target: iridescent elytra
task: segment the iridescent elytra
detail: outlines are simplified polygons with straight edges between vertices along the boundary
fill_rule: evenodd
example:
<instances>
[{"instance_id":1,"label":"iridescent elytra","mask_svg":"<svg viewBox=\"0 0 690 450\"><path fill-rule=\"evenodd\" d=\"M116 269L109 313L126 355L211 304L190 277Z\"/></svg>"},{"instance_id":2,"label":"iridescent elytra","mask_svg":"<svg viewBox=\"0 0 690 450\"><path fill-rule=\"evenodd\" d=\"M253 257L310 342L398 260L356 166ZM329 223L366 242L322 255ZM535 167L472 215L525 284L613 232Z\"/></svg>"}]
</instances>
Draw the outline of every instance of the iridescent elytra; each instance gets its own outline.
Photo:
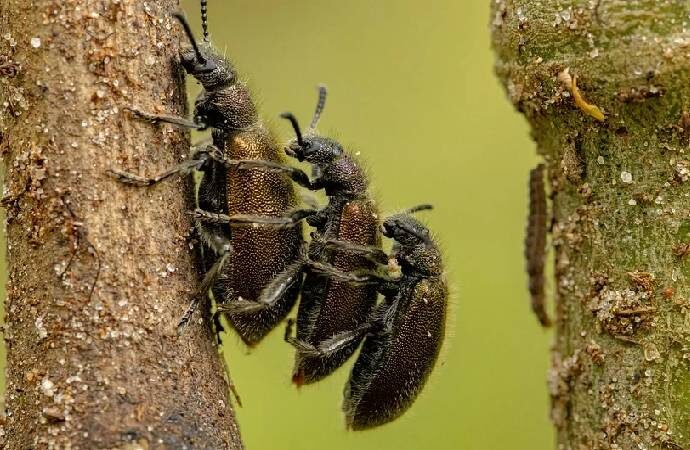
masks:
<instances>
[{"instance_id":1,"label":"iridescent elytra","mask_svg":"<svg viewBox=\"0 0 690 450\"><path fill-rule=\"evenodd\" d=\"M369 273L359 271L344 273L332 267L318 267L323 273L353 283L373 283L384 296L384 300L374 308L368 320L358 327L334 336L319 347L318 351L324 356L339 351L364 337L364 343L352 370L344 391L343 409L347 427L353 430L364 430L391 422L408 410L424 387L436 363L444 340L447 316L448 288L443 272L443 263L440 250L428 228L412 216L412 212L431 208L427 205L422 205L388 218L382 224L383 235L394 240L393 252L390 257L399 267L401 276L392 278L377 271ZM378 249L354 248L347 244L342 246L341 250L368 256L378 253Z\"/></svg>"},{"instance_id":2,"label":"iridescent elytra","mask_svg":"<svg viewBox=\"0 0 690 450\"><path fill-rule=\"evenodd\" d=\"M197 43L185 18L176 14L190 40L191 47L181 51L180 60L184 69L202 85L203 89L195 101L193 120L173 116L157 115L133 111L136 116L155 123L162 122L190 128L212 130L212 145L197 148L191 159L155 177L144 178L114 169L109 172L122 182L147 186L159 182L176 173L187 173L194 168L202 173L196 197L196 227L202 243L205 276L198 295L180 323L180 328L190 319L199 297L212 290L219 310L225 314L243 341L249 345L255 345L285 317L295 302L300 286L291 286L273 307L255 311L234 312L228 306L237 301L257 302L263 289L274 277L297 259L302 243L302 226L298 223L284 229L247 223L243 220L235 220L239 216L255 215L281 217L298 205L298 199L292 183L284 173L258 171L244 168L238 161L243 161L245 165L255 159L280 164L284 163L283 153L270 132L259 119L251 94L244 83L239 81L237 73L230 61L216 52L208 39L206 1L201 0L204 37L203 43ZM207 216L216 217L222 216L228 220L203 220Z\"/></svg>"}]
</instances>

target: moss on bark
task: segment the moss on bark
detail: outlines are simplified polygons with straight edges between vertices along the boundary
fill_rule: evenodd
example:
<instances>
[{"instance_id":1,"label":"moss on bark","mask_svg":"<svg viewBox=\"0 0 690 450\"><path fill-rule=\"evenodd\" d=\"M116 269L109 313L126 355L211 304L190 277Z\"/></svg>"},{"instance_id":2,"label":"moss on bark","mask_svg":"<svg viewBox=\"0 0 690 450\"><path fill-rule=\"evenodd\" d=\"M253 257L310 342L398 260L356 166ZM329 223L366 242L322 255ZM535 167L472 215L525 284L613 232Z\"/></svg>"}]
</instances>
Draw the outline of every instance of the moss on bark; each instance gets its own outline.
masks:
<instances>
[{"instance_id":1,"label":"moss on bark","mask_svg":"<svg viewBox=\"0 0 690 450\"><path fill-rule=\"evenodd\" d=\"M615 449L690 448L690 315L690 261L690 169L688 139L690 135L690 4L685 1L616 1L496 0L493 5L492 30L497 59L496 70L513 104L529 120L538 151L548 165L554 223L552 236L555 258L556 334L549 380L559 449ZM606 120L599 122L574 102L572 79L575 75L582 99L604 111Z\"/></svg>"}]
</instances>

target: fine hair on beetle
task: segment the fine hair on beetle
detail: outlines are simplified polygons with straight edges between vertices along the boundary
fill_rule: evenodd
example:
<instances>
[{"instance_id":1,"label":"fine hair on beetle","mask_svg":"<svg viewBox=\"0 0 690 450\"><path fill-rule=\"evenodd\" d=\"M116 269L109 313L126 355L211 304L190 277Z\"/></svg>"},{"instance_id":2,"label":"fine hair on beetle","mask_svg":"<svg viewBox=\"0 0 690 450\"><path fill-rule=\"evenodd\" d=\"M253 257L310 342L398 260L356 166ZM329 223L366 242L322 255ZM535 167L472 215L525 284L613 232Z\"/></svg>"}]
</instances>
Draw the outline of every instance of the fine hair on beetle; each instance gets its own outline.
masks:
<instances>
[{"instance_id":1,"label":"fine hair on beetle","mask_svg":"<svg viewBox=\"0 0 690 450\"><path fill-rule=\"evenodd\" d=\"M440 249L427 226L414 217L415 212L431 209L431 205L421 205L380 220L378 206L369 192L369 180L361 163L338 142L315 132L326 103L326 87L320 86L317 104L309 127L304 133L293 113L281 114L292 126L295 136L283 151L259 117L251 95L230 61L214 50L209 39L207 1L200 0L203 40L197 42L184 15L175 14L190 44L179 52L180 64L203 88L195 101L192 119L128 109L134 117L156 124L165 123L184 128L211 131L211 143L194 147L190 158L154 177L144 177L113 168L107 172L121 183L137 186L152 186L172 176L200 172L201 177L195 192L195 209L191 212L200 247L202 280L187 311L178 324L179 331L189 322L198 304L213 295L218 315L224 315L246 345L255 345L285 319L302 292L296 321L288 320L284 338L296 349L293 382L298 385L313 383L330 375L361 347L344 390L343 408L348 429L363 430L391 422L408 410L424 386L435 365L445 337L448 295ZM324 192L328 201L324 207L303 207L296 191L298 187ZM286 163L286 156L311 165L311 175ZM382 235L393 241L391 255L381 249ZM302 238L305 224L311 228L309 241Z\"/></svg>"},{"instance_id":2,"label":"fine hair on beetle","mask_svg":"<svg viewBox=\"0 0 690 450\"><path fill-rule=\"evenodd\" d=\"M259 161L280 165L284 163L284 157L273 135L260 121L250 92L240 80L232 64L213 49L208 38L207 11L206 1L201 0L203 42L197 42L184 15L175 14L189 40L190 46L180 51L180 61L185 71L201 84L202 91L195 100L193 119L130 110L134 116L153 123L166 123L193 129L212 129L212 144L197 147L191 157L176 167L148 179L119 170L110 170L110 174L121 182L141 186L150 186L176 174L185 174L197 169L202 175L196 193L196 207L193 214L201 246L204 276L199 290L179 324L179 330L189 321L198 303L211 290L214 295L218 313L224 315L246 345L255 345L283 320L295 303L299 290L298 282L287 286L281 298L270 306L241 311L230 307L235 301L258 302L263 290L273 278L298 260L303 243L301 223L281 228L265 226L249 221L248 217L281 217L298 206L299 200L291 181L282 171L256 171L252 164Z\"/></svg>"},{"instance_id":3,"label":"fine hair on beetle","mask_svg":"<svg viewBox=\"0 0 690 450\"><path fill-rule=\"evenodd\" d=\"M334 336L316 349L317 354L327 355L364 338L361 350L352 370L344 391L343 409L348 429L363 430L382 425L394 420L407 411L423 388L436 363L444 341L447 316L448 292L440 250L428 228L411 215L415 212L432 208L430 205L421 205L385 219L381 226L383 235L394 241L391 257L400 268L399 278L386 275L387 265L373 272L359 271L346 273L325 265L317 267L329 276L355 283L372 283L385 298L371 312L366 322L358 327ZM378 249L359 248L333 243L344 251L365 255Z\"/></svg>"},{"instance_id":4,"label":"fine hair on beetle","mask_svg":"<svg viewBox=\"0 0 690 450\"><path fill-rule=\"evenodd\" d=\"M342 365L354 352L360 342L352 341L350 345L324 356L316 353L315 349L325 341L340 333L357 327L365 321L376 303L377 291L373 285L358 285L330 277L312 269L314 265L329 265L341 271L366 270L374 269L376 263L387 262L386 256L380 249L379 215L376 203L368 194L368 180L360 163L335 140L317 134L315 129L325 106L327 92L325 86L320 86L317 104L309 129L304 134L295 116L289 112L281 115L292 124L296 138L287 145L286 153L297 160L311 164L314 177L297 168L267 163L255 162L258 170L283 170L300 186L314 191L323 190L328 198L328 204L320 209L311 208L295 210L281 220L256 216L252 220L256 223L272 224L277 227L289 227L303 220L313 229L304 259L278 275L264 292L265 308L281 298L285 287L292 283L299 284L303 277L301 296L297 317L297 337L292 337L292 320L287 324L286 339L297 349L292 381L299 386L320 380ZM355 247L377 248L379 252L364 256L344 251L329 245L334 242ZM262 307L260 302L238 302L228 306L239 311L251 311Z\"/></svg>"}]
</instances>

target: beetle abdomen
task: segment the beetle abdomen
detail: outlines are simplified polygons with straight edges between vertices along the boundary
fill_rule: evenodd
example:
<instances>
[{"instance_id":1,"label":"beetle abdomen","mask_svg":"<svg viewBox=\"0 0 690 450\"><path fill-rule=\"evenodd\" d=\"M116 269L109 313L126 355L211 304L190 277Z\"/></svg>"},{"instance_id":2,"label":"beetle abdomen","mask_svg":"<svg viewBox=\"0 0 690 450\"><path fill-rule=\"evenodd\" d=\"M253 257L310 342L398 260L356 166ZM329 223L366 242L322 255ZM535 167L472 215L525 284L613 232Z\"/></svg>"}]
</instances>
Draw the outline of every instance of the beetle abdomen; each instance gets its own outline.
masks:
<instances>
[{"instance_id":1,"label":"beetle abdomen","mask_svg":"<svg viewBox=\"0 0 690 450\"><path fill-rule=\"evenodd\" d=\"M233 226L230 231L230 240L234 250L213 290L215 297L223 302L231 302L237 299L255 300L266 285L288 265L296 260L302 240L302 224L287 228L247 224L243 226ZM241 214L280 217L297 205L296 195L291 181L283 174L257 170L244 170L232 168L227 170L227 210L229 215ZM300 288L296 284L271 308L253 312L225 313L245 344L254 345L273 329L287 314L295 302ZM283 163L274 140L267 130L257 125L255 129L232 135L226 145L225 151L229 158L265 160Z\"/></svg>"},{"instance_id":2,"label":"beetle abdomen","mask_svg":"<svg viewBox=\"0 0 690 450\"><path fill-rule=\"evenodd\" d=\"M375 285L356 285L318 274L309 273L305 280L299 314L297 338L308 344L316 346L340 332L354 330L366 322L373 307L376 303L377 290ZM374 200L351 200L344 205L337 227L330 226L321 239L336 239L354 244L380 247L380 237L378 229L378 211ZM327 357L311 357L303 355L298 352L293 373L293 381L297 384L307 384L320 380L334 371L350 357L359 345L360 341L356 340L349 345ZM339 249L331 251L320 249L320 262L332 264L336 269L346 272L362 269L374 269L374 264L367 259Z\"/></svg>"},{"instance_id":3,"label":"beetle abdomen","mask_svg":"<svg viewBox=\"0 0 690 450\"><path fill-rule=\"evenodd\" d=\"M420 280L415 285L401 289L390 305L393 310L378 319L381 325L371 336L367 337L346 387L343 406L348 428L355 430L361 430L387 423L402 415L412 404L423 387L436 362L445 334L447 291L445 283L438 278Z\"/></svg>"}]
</instances>

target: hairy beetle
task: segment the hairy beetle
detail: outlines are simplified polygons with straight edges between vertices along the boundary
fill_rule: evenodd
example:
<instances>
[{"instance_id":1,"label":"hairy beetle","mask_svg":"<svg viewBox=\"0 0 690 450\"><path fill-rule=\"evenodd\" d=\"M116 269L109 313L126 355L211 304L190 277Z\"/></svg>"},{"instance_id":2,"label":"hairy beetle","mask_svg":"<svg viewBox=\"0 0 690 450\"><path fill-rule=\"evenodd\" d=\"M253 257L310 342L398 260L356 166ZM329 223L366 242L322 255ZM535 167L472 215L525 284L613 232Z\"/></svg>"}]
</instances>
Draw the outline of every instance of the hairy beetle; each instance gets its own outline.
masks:
<instances>
[{"instance_id":1,"label":"hairy beetle","mask_svg":"<svg viewBox=\"0 0 690 450\"><path fill-rule=\"evenodd\" d=\"M401 275L396 279L380 273L359 271L344 273L332 267L319 266L323 273L352 283L373 283L385 298L372 312L368 320L360 326L333 336L314 350L314 357L326 357L365 338L362 349L354 365L344 391L343 409L348 429L361 430L381 425L396 419L408 409L424 386L436 362L445 336L448 290L443 274L441 253L427 227L409 214L424 209L430 209L430 205L422 205L387 218L382 224L383 235L395 240L391 257L399 267ZM378 256L379 248L356 248L347 243L329 242L343 251L359 254L364 257Z\"/></svg>"},{"instance_id":2,"label":"hairy beetle","mask_svg":"<svg viewBox=\"0 0 690 450\"><path fill-rule=\"evenodd\" d=\"M297 138L287 146L286 152L297 160L311 163L314 175L312 179L300 169L268 162L254 162L254 168L270 171L285 171L297 184L312 190L324 189L329 203L322 209L298 209L283 218L247 217L245 220L282 227L290 227L304 219L314 230L311 234L312 239L308 246L307 258L290 266L269 285L258 302L236 302L221 306L233 312L254 311L264 307L273 308L273 304L281 299L288 287L300 284L305 274L297 319L297 336L286 338L297 350L292 382L298 385L312 383L327 376L340 366L353 354L359 343L355 342L332 353L327 358L313 357L313 349L332 336L346 330L356 328L365 322L376 303L377 291L373 285L355 285L312 271L307 261L330 265L341 271L376 268L374 262L360 256L342 252L323 244L328 241L335 240L361 246L380 247L377 204L368 196L368 181L361 165L334 140L315 134L315 128L325 104L326 90L322 85L319 89L319 101L308 133L304 136L295 117L288 113L282 115L291 122ZM198 214L200 220L217 221L220 217Z\"/></svg>"},{"instance_id":3,"label":"hairy beetle","mask_svg":"<svg viewBox=\"0 0 690 450\"><path fill-rule=\"evenodd\" d=\"M181 51L180 59L185 71L201 83L203 90L196 100L193 120L133 111L134 115L152 122L164 122L196 129L211 128L213 144L196 150L191 158L176 167L150 179L111 169L110 174L125 183L147 186L157 183L176 173L186 173L193 169L199 170L203 175L197 191L197 215L211 216L220 215L238 219L211 223L207 220L197 220L197 227L202 243L207 269L200 290L205 296L210 288L218 306L246 344L255 345L284 318L295 303L299 290L299 285L292 285L269 307L241 311L222 307L237 301L254 302L268 283L297 259L302 245L302 224L281 228L246 223L242 216L282 217L299 204L291 179L279 172L249 170L252 159L282 165L284 159L273 136L259 120L249 90L240 81L232 64L212 49L208 37L206 17L206 0L201 1L204 41L200 49L185 18L177 14L192 47ZM179 325L184 325L190 318L199 299L198 295Z\"/></svg>"}]
</instances>

